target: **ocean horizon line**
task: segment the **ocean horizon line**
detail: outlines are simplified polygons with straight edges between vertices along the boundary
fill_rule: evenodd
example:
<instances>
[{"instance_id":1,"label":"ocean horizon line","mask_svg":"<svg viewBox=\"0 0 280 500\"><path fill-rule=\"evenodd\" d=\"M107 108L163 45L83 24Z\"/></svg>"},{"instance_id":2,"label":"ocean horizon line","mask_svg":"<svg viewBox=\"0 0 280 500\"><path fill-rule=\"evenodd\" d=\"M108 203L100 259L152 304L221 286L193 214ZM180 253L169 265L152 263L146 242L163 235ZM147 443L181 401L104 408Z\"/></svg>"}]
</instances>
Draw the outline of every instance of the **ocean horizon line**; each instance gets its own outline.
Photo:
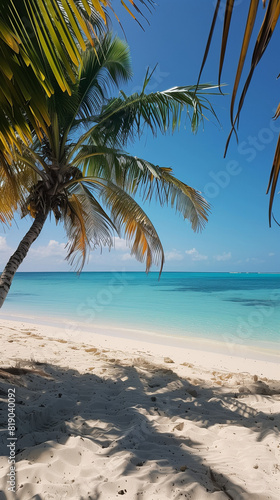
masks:
<instances>
[{"instance_id":1,"label":"ocean horizon line","mask_svg":"<svg viewBox=\"0 0 280 500\"><path fill-rule=\"evenodd\" d=\"M50 271L46 270L42 271L18 271L17 274L38 274L42 273L57 274L73 274L78 275L90 273L117 273L119 272L129 274L133 273L134 274L141 274L146 275L155 274L159 274L159 271L150 271L147 273L144 271L137 271L120 269L110 270L111 271L105 270L83 271L80 274L76 271L63 271L65 270L57 271ZM273 275L280 274L280 271L189 271L173 270L171 271L162 271L161 275L162 274L180 273L183 274L256 274L260 275L267 274L271 274ZM2 270L0 273L4 272Z\"/></svg>"}]
</instances>

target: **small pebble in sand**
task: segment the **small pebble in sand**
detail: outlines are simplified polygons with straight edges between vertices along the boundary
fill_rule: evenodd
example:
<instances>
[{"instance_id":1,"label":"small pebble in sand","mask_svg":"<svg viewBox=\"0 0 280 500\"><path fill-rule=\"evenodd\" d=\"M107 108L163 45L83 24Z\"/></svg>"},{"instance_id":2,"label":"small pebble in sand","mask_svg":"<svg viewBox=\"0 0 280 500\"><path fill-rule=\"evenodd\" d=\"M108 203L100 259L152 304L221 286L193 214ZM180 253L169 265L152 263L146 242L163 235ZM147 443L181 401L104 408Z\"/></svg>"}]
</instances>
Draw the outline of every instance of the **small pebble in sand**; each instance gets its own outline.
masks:
<instances>
[{"instance_id":1,"label":"small pebble in sand","mask_svg":"<svg viewBox=\"0 0 280 500\"><path fill-rule=\"evenodd\" d=\"M178 424L173 428L179 431L182 431L184 427L184 422L182 422Z\"/></svg>"},{"instance_id":2,"label":"small pebble in sand","mask_svg":"<svg viewBox=\"0 0 280 500\"><path fill-rule=\"evenodd\" d=\"M243 386L242 385L239 389L239 393L244 393L249 390L245 387Z\"/></svg>"},{"instance_id":3,"label":"small pebble in sand","mask_svg":"<svg viewBox=\"0 0 280 500\"><path fill-rule=\"evenodd\" d=\"M171 358L167 357L165 357L164 360L165 363L174 363L174 362Z\"/></svg>"},{"instance_id":4,"label":"small pebble in sand","mask_svg":"<svg viewBox=\"0 0 280 500\"><path fill-rule=\"evenodd\" d=\"M182 472L186 471L187 467L188 466L184 465L180 467L180 471Z\"/></svg>"},{"instance_id":5,"label":"small pebble in sand","mask_svg":"<svg viewBox=\"0 0 280 500\"><path fill-rule=\"evenodd\" d=\"M198 396L196 395L198 395L196 390L195 389L192 389L188 390L188 392L191 396L196 397Z\"/></svg>"}]
</instances>

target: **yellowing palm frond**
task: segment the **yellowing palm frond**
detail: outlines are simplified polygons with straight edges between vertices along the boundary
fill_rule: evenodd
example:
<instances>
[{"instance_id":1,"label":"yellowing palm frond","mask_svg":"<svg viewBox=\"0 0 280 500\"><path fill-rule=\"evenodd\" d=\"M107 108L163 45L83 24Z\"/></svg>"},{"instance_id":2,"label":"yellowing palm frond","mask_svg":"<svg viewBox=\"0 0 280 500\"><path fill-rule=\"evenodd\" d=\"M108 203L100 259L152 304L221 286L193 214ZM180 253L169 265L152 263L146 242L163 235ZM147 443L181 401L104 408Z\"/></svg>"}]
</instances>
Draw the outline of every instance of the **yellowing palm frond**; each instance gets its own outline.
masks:
<instances>
[{"instance_id":1,"label":"yellowing palm frond","mask_svg":"<svg viewBox=\"0 0 280 500\"><path fill-rule=\"evenodd\" d=\"M262 1L264 9L263 21L255 39L250 68L246 77L242 88L237 107L237 111L235 112L235 105L242 75L245 61L248 55L249 44L252 39L252 35L256 22L258 10L261 4L260 0L251 0L248 3L248 12L235 78L232 95L230 109L230 115L232 127L225 148L225 156L227 151L232 134L238 126L241 111L253 76L256 68L265 52L273 35L275 28L280 16L280 4L279 0L274 0ZM229 29L232 21L235 4L235 0L226 0L224 15L224 21L220 53L219 76L218 80L220 85L222 71L223 69L226 49L229 42ZM280 135L279 136L267 191L270 195L269 208L269 222L271 225L272 211L273 203L280 170L280 149L279 147ZM219 11L221 4L221 0L217 0L214 14L199 75L199 81L207 59ZM275 118L279 116L276 111ZM239 8L238 15L240 16Z\"/></svg>"},{"instance_id":2,"label":"yellowing palm frond","mask_svg":"<svg viewBox=\"0 0 280 500\"><path fill-rule=\"evenodd\" d=\"M14 216L14 212L18 210L22 212L25 210L25 200L30 190L39 177L34 170L31 172L27 166L19 161L11 168L5 164L4 168L0 159L0 219L2 223L10 224ZM1 160L1 153L0 158Z\"/></svg>"},{"instance_id":3,"label":"yellowing palm frond","mask_svg":"<svg viewBox=\"0 0 280 500\"><path fill-rule=\"evenodd\" d=\"M135 256L138 261L146 263L146 272L148 272L153 264L160 267L160 274L164 263L164 253L162 245L158 235L153 225L148 217L143 210L131 196L118 186L111 182L100 178L88 178L82 178L72 182L70 188L75 189L78 184L86 186L100 197L105 208L110 214L106 222L111 221L111 228L115 229L120 237L123 237L130 242L131 254ZM79 250L84 247L85 240L83 235ZM107 244L112 246L112 240L109 240ZM83 264L85 257L85 252L83 252Z\"/></svg>"},{"instance_id":4,"label":"yellowing palm frond","mask_svg":"<svg viewBox=\"0 0 280 500\"><path fill-rule=\"evenodd\" d=\"M63 215L64 226L68 237L68 253L67 258L71 264L76 263L77 271L81 271L85 263L90 250L98 247L107 246L110 248L113 244L113 233L116 228L97 200L89 190L83 184L80 183L70 186L67 205Z\"/></svg>"}]
</instances>

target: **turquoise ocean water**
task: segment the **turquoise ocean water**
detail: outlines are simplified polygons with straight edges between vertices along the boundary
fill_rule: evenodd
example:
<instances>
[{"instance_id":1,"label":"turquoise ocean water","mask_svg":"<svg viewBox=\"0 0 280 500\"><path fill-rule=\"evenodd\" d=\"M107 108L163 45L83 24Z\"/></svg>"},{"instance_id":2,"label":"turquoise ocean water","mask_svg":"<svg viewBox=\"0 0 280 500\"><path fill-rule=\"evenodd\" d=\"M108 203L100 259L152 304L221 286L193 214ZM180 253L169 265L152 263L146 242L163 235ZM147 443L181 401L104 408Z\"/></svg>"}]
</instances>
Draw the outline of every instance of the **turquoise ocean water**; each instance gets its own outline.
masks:
<instances>
[{"instance_id":1,"label":"turquoise ocean water","mask_svg":"<svg viewBox=\"0 0 280 500\"><path fill-rule=\"evenodd\" d=\"M163 273L159 282L157 273L100 273L83 272L79 277L74 273L17 273L6 301L1 311L2 316L36 320L40 319L63 326L69 321L77 321L90 330L91 326L130 329L171 336L203 338L225 342L232 342L257 346L280 346L280 274L182 273Z\"/></svg>"}]
</instances>

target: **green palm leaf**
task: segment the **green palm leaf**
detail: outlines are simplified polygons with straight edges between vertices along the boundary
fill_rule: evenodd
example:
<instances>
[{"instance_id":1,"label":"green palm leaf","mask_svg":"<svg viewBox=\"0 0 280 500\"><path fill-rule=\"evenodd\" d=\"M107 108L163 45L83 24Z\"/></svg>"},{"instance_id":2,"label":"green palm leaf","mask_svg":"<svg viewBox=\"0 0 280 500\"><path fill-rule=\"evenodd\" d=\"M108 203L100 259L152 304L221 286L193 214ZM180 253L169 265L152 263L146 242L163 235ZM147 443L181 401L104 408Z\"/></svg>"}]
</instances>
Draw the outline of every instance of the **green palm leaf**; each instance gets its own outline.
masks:
<instances>
[{"instance_id":1,"label":"green palm leaf","mask_svg":"<svg viewBox=\"0 0 280 500\"><path fill-rule=\"evenodd\" d=\"M72 164L81 169L84 177L101 177L105 179L110 180L132 195L139 194L145 202L154 199L162 205L170 206L183 215L184 219L188 219L195 231L200 230L204 227L208 219L209 205L203 197L200 192L196 190L174 177L171 168L162 168L142 159L111 148L85 145L76 156Z\"/></svg>"},{"instance_id":2,"label":"green palm leaf","mask_svg":"<svg viewBox=\"0 0 280 500\"><path fill-rule=\"evenodd\" d=\"M102 38L102 44L97 42L94 51L89 48L82 57L83 63L79 69L77 76L77 81L75 85L71 86L71 99L57 88L55 94L50 98L49 109L60 114L60 123L64 131L64 138L67 139L70 130L74 132L76 126L81 124L91 116L100 112L100 110L110 91L115 88L118 88L121 83L128 81L132 74L130 55L127 44L110 33Z\"/></svg>"},{"instance_id":3,"label":"green palm leaf","mask_svg":"<svg viewBox=\"0 0 280 500\"><path fill-rule=\"evenodd\" d=\"M124 92L120 91L120 97L110 100L108 104L104 106L99 116L91 116L87 120L83 120L83 124L90 126L91 123L96 123L83 135L72 150L71 156L74 155L86 140L90 138L93 143L98 142L109 143L114 146L120 147L125 145L136 136L141 136L146 125L155 136L158 130L162 133L166 133L169 129L173 132L180 127L182 114L185 110L186 118L190 119L192 131L196 132L198 128L199 124L203 120L205 112L209 112L216 117L214 110L206 95L216 95L216 93L210 91L217 88L217 86L206 84L197 86L175 87L164 91L146 94L145 91L150 78L146 76L144 83L142 92L126 96ZM79 120L75 125L80 124Z\"/></svg>"}]
</instances>

